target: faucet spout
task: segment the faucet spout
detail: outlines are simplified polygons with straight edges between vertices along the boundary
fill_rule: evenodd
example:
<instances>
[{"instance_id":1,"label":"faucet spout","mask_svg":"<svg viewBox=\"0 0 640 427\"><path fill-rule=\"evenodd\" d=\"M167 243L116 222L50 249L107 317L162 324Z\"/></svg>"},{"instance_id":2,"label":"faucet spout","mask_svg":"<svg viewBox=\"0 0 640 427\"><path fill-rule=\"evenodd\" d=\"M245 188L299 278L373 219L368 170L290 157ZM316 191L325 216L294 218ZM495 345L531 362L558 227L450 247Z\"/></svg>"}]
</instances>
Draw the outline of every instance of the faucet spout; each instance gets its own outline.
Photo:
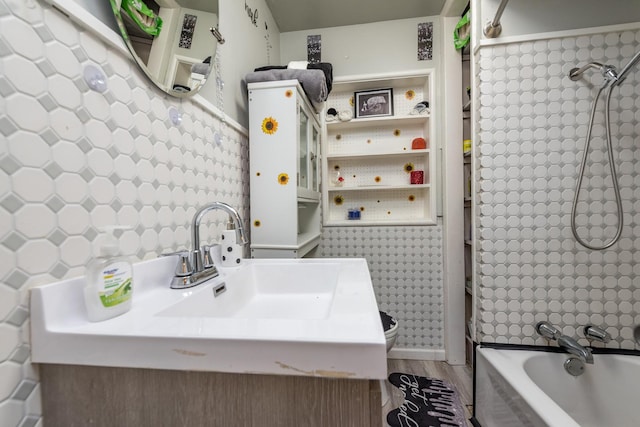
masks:
<instances>
[{"instance_id":1,"label":"faucet spout","mask_svg":"<svg viewBox=\"0 0 640 427\"><path fill-rule=\"evenodd\" d=\"M239 244L244 245L248 244L242 221L238 213L234 208L227 204L222 202L214 202L203 207L197 211L193 218L192 225L192 241L193 265L195 272L201 272L204 268L201 255L200 257L200 239L199 230L200 224L205 214L213 210L223 210L228 214L234 223L236 231L236 237Z\"/></svg>"},{"instance_id":2,"label":"faucet spout","mask_svg":"<svg viewBox=\"0 0 640 427\"><path fill-rule=\"evenodd\" d=\"M557 345L569 353L574 355L581 359L584 363L593 364L594 362L593 356L589 348L580 345L577 341L570 337L563 335L557 338Z\"/></svg>"}]
</instances>

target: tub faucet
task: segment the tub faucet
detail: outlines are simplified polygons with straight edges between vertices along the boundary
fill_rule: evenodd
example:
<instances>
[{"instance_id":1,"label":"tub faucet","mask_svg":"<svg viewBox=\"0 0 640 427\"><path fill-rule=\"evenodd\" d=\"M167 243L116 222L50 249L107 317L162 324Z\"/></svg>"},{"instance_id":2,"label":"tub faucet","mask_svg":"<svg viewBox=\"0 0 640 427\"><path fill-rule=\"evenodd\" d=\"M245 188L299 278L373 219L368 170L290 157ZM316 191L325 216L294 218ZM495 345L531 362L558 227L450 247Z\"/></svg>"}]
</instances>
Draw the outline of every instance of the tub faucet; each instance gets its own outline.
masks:
<instances>
[{"instance_id":1,"label":"tub faucet","mask_svg":"<svg viewBox=\"0 0 640 427\"><path fill-rule=\"evenodd\" d=\"M593 356L590 349L581 345L574 339L568 336L561 334L559 330L549 323L545 321L540 321L535 328L537 333L542 336L550 340L555 340L560 348L564 349L565 351L578 357L583 363L593 364Z\"/></svg>"},{"instance_id":2,"label":"tub faucet","mask_svg":"<svg viewBox=\"0 0 640 427\"><path fill-rule=\"evenodd\" d=\"M594 362L593 356L590 349L579 344L577 341L570 337L563 335L557 338L558 347L562 348L569 353L574 355L581 359L584 363L593 364Z\"/></svg>"},{"instance_id":3,"label":"tub faucet","mask_svg":"<svg viewBox=\"0 0 640 427\"><path fill-rule=\"evenodd\" d=\"M593 325L588 325L584 327L583 331L586 338L591 341L598 341L606 344L612 339L611 335L603 329Z\"/></svg>"}]
</instances>

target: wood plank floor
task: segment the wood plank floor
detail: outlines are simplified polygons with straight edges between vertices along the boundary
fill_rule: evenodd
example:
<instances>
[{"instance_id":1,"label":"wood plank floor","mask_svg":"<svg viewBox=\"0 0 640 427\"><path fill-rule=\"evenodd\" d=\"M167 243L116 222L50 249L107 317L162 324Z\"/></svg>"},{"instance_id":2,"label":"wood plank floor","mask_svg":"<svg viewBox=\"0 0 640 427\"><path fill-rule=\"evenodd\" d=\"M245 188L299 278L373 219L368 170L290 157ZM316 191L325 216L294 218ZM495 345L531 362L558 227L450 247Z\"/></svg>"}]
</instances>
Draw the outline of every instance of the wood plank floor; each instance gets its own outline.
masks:
<instances>
[{"instance_id":1,"label":"wood plank floor","mask_svg":"<svg viewBox=\"0 0 640 427\"><path fill-rule=\"evenodd\" d=\"M466 412L465 417L467 420L471 417L472 411L472 371L470 367L465 365L454 366L442 361L428 361L414 360L388 359L388 373L399 372L428 377L442 379L452 384L457 390ZM387 382L388 389L390 393L390 398L386 405L383 406L382 413L382 427L389 426L386 422L386 416L388 412L400 406L404 400L402 392L397 388L391 385ZM468 426L473 426L468 420Z\"/></svg>"}]
</instances>

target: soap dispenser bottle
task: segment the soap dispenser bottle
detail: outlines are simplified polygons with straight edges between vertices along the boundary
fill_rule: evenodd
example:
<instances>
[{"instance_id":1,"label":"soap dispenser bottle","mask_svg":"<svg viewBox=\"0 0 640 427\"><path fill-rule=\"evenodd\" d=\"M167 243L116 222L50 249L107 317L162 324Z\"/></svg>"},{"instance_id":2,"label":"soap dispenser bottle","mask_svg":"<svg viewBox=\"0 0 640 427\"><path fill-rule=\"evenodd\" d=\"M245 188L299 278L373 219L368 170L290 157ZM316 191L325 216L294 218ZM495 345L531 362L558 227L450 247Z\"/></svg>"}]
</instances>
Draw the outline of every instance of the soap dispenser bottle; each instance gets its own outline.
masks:
<instances>
[{"instance_id":1,"label":"soap dispenser bottle","mask_svg":"<svg viewBox=\"0 0 640 427\"><path fill-rule=\"evenodd\" d=\"M237 243L235 226L233 222L230 218L227 224L227 230L223 231L221 239L221 263L223 267L232 267L239 266L242 261L242 247Z\"/></svg>"},{"instance_id":2,"label":"soap dispenser bottle","mask_svg":"<svg viewBox=\"0 0 640 427\"><path fill-rule=\"evenodd\" d=\"M99 251L99 256L89 263L86 274L86 283L84 291L85 301L89 320L95 322L105 320L123 314L131 308L133 287L133 267L131 263L126 257L122 256L115 232L117 230L127 229L127 227L110 226L100 230L103 232Z\"/></svg>"}]
</instances>

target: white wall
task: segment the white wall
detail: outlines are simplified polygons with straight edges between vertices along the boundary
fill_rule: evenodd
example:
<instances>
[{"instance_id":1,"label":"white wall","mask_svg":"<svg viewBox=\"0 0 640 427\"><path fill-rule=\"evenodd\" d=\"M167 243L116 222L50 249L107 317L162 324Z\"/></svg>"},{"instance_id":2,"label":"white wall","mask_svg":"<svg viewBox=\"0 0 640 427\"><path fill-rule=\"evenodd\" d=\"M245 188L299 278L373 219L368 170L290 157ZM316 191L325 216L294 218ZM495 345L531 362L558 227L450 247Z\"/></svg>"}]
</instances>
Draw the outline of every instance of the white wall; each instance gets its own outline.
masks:
<instances>
[{"instance_id":1,"label":"white wall","mask_svg":"<svg viewBox=\"0 0 640 427\"><path fill-rule=\"evenodd\" d=\"M510 0L501 19L502 29L501 38L510 36L602 26L640 21L640 0L617 0L613 1L591 0ZM472 5L472 9L482 25L495 17L495 12L502 0L475 0Z\"/></svg>"},{"instance_id":2,"label":"white wall","mask_svg":"<svg viewBox=\"0 0 640 427\"><path fill-rule=\"evenodd\" d=\"M434 22L434 39L440 32L439 17L423 17L366 24L281 33L280 38L280 55L283 65L293 60L307 60L307 35L322 35L322 61L332 63L334 70L334 76L338 76L393 72L429 68L436 68L440 65L438 59L440 55L438 43L434 40L433 61L417 61L417 24L423 22Z\"/></svg>"},{"instance_id":3,"label":"white wall","mask_svg":"<svg viewBox=\"0 0 640 427\"><path fill-rule=\"evenodd\" d=\"M226 41L223 45L218 45L221 55L222 78L224 82L224 110L226 114L244 126L248 127L248 107L246 86L243 80L245 75L260 66L280 63L280 53L279 30L264 0L255 0L248 2L253 10L257 8L259 19L256 27L252 24L245 10L245 3L237 0L219 0L220 23L219 28ZM211 81L201 90L200 94L217 106L215 76L212 76ZM268 52L267 43L272 46Z\"/></svg>"}]
</instances>

